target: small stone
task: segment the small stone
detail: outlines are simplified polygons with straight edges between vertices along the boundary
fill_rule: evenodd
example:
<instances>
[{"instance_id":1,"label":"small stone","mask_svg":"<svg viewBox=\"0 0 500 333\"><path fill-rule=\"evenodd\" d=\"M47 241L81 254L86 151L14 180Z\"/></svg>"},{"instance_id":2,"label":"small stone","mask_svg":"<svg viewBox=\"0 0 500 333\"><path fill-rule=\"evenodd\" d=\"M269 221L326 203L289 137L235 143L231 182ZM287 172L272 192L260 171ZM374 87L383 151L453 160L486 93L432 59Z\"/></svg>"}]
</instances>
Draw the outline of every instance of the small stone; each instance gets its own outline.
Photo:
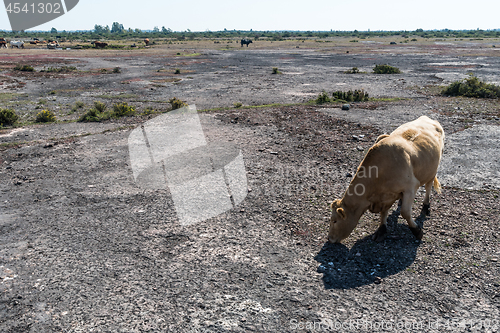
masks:
<instances>
[{"instance_id":1,"label":"small stone","mask_svg":"<svg viewBox=\"0 0 500 333\"><path fill-rule=\"evenodd\" d=\"M357 146L357 150L359 151L363 151L365 149L363 147L359 146Z\"/></svg>"},{"instance_id":2,"label":"small stone","mask_svg":"<svg viewBox=\"0 0 500 333\"><path fill-rule=\"evenodd\" d=\"M348 104L343 104L341 108L343 110L349 110L350 109L350 105Z\"/></svg>"},{"instance_id":3,"label":"small stone","mask_svg":"<svg viewBox=\"0 0 500 333\"><path fill-rule=\"evenodd\" d=\"M374 283L376 284L380 284L382 282L382 278L379 277L375 277Z\"/></svg>"},{"instance_id":4,"label":"small stone","mask_svg":"<svg viewBox=\"0 0 500 333\"><path fill-rule=\"evenodd\" d=\"M471 211L470 214L476 216L480 215L475 211Z\"/></svg>"},{"instance_id":5,"label":"small stone","mask_svg":"<svg viewBox=\"0 0 500 333\"><path fill-rule=\"evenodd\" d=\"M352 177L352 174L351 173L347 173L346 176L347 177Z\"/></svg>"},{"instance_id":6,"label":"small stone","mask_svg":"<svg viewBox=\"0 0 500 333\"><path fill-rule=\"evenodd\" d=\"M247 319L243 317L243 318L240 319L241 322L246 322Z\"/></svg>"},{"instance_id":7,"label":"small stone","mask_svg":"<svg viewBox=\"0 0 500 333\"><path fill-rule=\"evenodd\" d=\"M360 251L359 253L358 251L356 254L357 257L360 257L361 255Z\"/></svg>"}]
</instances>

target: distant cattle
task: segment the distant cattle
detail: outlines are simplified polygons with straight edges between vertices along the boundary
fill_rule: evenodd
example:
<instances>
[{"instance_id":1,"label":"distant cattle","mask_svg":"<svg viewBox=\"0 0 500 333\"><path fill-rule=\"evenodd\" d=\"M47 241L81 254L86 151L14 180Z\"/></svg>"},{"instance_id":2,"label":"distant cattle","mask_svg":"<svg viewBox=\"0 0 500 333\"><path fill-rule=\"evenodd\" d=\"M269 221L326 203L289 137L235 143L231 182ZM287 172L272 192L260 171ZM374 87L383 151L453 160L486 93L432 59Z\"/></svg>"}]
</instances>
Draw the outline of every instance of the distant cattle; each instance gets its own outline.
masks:
<instances>
[{"instance_id":1,"label":"distant cattle","mask_svg":"<svg viewBox=\"0 0 500 333\"><path fill-rule=\"evenodd\" d=\"M7 40L6 42L5 38L0 38L0 48L5 47L3 48L7 48Z\"/></svg>"},{"instance_id":2,"label":"distant cattle","mask_svg":"<svg viewBox=\"0 0 500 333\"><path fill-rule=\"evenodd\" d=\"M144 41L145 45L148 46L150 42L151 41L147 38L145 38Z\"/></svg>"},{"instance_id":3,"label":"distant cattle","mask_svg":"<svg viewBox=\"0 0 500 333\"><path fill-rule=\"evenodd\" d=\"M402 125L391 133L379 136L374 145L370 148L349 185L342 199L337 199L331 203L332 212L328 237L329 242L337 243L348 237L365 211L369 210L373 213L380 213L380 226L373 236L373 240L381 241L386 237L388 212L395 200L401 200L401 215L407 222L414 236L419 240L423 237L422 229L412 220L412 206L417 191L420 186L425 185L426 192L422 212L425 216L429 213L430 201L430 193L433 186L440 193L440 185L436 175L443 151L444 141L444 131L439 123L423 115L416 120Z\"/></svg>"},{"instance_id":4,"label":"distant cattle","mask_svg":"<svg viewBox=\"0 0 500 333\"><path fill-rule=\"evenodd\" d=\"M24 48L24 42L22 41L10 41L11 48L17 47L18 48Z\"/></svg>"},{"instance_id":5,"label":"distant cattle","mask_svg":"<svg viewBox=\"0 0 500 333\"><path fill-rule=\"evenodd\" d=\"M104 42L95 41L91 43L97 48L106 48L104 47L108 46L108 44Z\"/></svg>"},{"instance_id":6,"label":"distant cattle","mask_svg":"<svg viewBox=\"0 0 500 333\"><path fill-rule=\"evenodd\" d=\"M242 39L241 42L241 46L242 48L245 43L248 48L248 46L251 42L252 44L252 40L248 39Z\"/></svg>"},{"instance_id":7,"label":"distant cattle","mask_svg":"<svg viewBox=\"0 0 500 333\"><path fill-rule=\"evenodd\" d=\"M53 42L47 43L47 48L50 49L55 49L59 47L60 46L56 40L55 42Z\"/></svg>"},{"instance_id":8,"label":"distant cattle","mask_svg":"<svg viewBox=\"0 0 500 333\"><path fill-rule=\"evenodd\" d=\"M37 40L32 40L34 41L30 41L29 43L35 45L39 43L41 43Z\"/></svg>"}]
</instances>

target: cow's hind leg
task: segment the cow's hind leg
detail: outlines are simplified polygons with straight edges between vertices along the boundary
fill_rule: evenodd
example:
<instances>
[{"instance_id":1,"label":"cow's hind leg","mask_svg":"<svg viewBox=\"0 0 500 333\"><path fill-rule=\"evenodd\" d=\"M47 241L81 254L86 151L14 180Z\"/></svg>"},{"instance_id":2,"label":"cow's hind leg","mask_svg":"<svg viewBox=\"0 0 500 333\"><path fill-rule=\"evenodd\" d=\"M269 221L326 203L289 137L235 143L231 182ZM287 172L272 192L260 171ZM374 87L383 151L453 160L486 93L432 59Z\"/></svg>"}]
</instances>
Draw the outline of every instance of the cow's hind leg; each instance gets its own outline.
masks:
<instances>
[{"instance_id":1,"label":"cow's hind leg","mask_svg":"<svg viewBox=\"0 0 500 333\"><path fill-rule=\"evenodd\" d=\"M433 181L435 180L433 180L425 184L425 191L426 191L423 203L422 210L422 214L426 215L426 216L430 215L430 196L432 189Z\"/></svg>"},{"instance_id":2,"label":"cow's hind leg","mask_svg":"<svg viewBox=\"0 0 500 333\"><path fill-rule=\"evenodd\" d=\"M416 238L416 239L421 240L423 236L423 231L415 222L412 218L412 204L415 197L415 192L405 192L403 195L401 210L401 215L407 222L411 231Z\"/></svg>"},{"instance_id":3,"label":"cow's hind leg","mask_svg":"<svg viewBox=\"0 0 500 333\"><path fill-rule=\"evenodd\" d=\"M387 220L389 209L385 209L387 210L381 212L380 215L380 225L379 227L373 235L372 238L375 242L379 242L383 241L386 237L387 233Z\"/></svg>"}]
</instances>

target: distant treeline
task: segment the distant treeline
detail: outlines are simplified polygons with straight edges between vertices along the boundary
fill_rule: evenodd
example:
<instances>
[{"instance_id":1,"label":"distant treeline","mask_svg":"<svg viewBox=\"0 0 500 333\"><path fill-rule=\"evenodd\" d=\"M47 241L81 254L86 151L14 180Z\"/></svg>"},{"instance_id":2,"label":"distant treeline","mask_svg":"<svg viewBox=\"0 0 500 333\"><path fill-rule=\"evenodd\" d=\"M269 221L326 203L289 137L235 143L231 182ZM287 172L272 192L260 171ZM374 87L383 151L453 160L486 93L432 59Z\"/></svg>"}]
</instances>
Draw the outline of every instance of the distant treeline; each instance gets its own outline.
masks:
<instances>
[{"instance_id":1,"label":"distant treeline","mask_svg":"<svg viewBox=\"0 0 500 333\"><path fill-rule=\"evenodd\" d=\"M262 38L276 40L308 38L351 37L362 39L377 37L400 36L404 38L410 37L433 38L467 38L471 39L490 38L500 37L500 29L494 30L428 30L418 29L414 31L299 31L253 31L233 30L213 31L193 32L189 30L181 32L177 32L165 27L160 28L156 27L151 31L146 31L131 28L125 29L122 24L114 22L111 28L107 26L95 25L94 30L86 31L59 31L53 27L51 31L42 32L38 31L30 32L19 31L15 32L9 31L0 31L0 37L15 38L36 38L51 39L62 38L68 40L95 39L111 39L116 40L134 38L171 38L181 40L186 40L220 38L241 38L246 37L256 39Z\"/></svg>"}]
</instances>

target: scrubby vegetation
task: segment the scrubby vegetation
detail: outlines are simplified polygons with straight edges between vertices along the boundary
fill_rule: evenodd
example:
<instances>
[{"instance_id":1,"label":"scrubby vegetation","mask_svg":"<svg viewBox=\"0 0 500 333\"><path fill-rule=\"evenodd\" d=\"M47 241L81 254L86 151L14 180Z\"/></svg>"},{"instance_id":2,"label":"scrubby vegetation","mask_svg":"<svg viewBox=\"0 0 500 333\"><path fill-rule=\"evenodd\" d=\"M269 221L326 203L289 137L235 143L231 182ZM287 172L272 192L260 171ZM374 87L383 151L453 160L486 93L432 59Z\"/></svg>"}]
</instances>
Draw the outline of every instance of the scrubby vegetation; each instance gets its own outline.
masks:
<instances>
[{"instance_id":1,"label":"scrubby vegetation","mask_svg":"<svg viewBox=\"0 0 500 333\"><path fill-rule=\"evenodd\" d=\"M79 117L78 122L98 122L110 119L111 118L118 118L128 116L132 116L136 114L135 106L129 106L126 102L114 104L111 110L107 110L107 107L105 103L98 101L94 101L94 107L90 109Z\"/></svg>"},{"instance_id":2,"label":"scrubby vegetation","mask_svg":"<svg viewBox=\"0 0 500 333\"><path fill-rule=\"evenodd\" d=\"M48 110L42 110L37 114L35 118L35 122L39 123L50 122L54 122L57 120L56 117L52 111Z\"/></svg>"},{"instance_id":3,"label":"scrubby vegetation","mask_svg":"<svg viewBox=\"0 0 500 333\"><path fill-rule=\"evenodd\" d=\"M23 71L27 71L32 72L34 71L34 67L33 67L29 65L23 65L19 64L14 67L14 70Z\"/></svg>"},{"instance_id":4,"label":"scrubby vegetation","mask_svg":"<svg viewBox=\"0 0 500 333\"><path fill-rule=\"evenodd\" d=\"M235 108L239 108L242 107L243 104L240 102L236 102L233 104Z\"/></svg>"},{"instance_id":5,"label":"scrubby vegetation","mask_svg":"<svg viewBox=\"0 0 500 333\"><path fill-rule=\"evenodd\" d=\"M0 108L0 127L9 126L14 125L12 124L16 123L19 118L13 109L4 109Z\"/></svg>"},{"instance_id":6,"label":"scrubby vegetation","mask_svg":"<svg viewBox=\"0 0 500 333\"><path fill-rule=\"evenodd\" d=\"M369 99L369 95L363 90L350 90L346 92L340 91L333 92L332 96L334 100L345 102L361 102L366 101Z\"/></svg>"},{"instance_id":7,"label":"scrubby vegetation","mask_svg":"<svg viewBox=\"0 0 500 333\"><path fill-rule=\"evenodd\" d=\"M376 74L399 74L402 72L396 67L384 64L382 65L376 65L373 71Z\"/></svg>"},{"instance_id":8,"label":"scrubby vegetation","mask_svg":"<svg viewBox=\"0 0 500 333\"><path fill-rule=\"evenodd\" d=\"M185 102L175 97L173 97L168 101L171 105L172 106L172 110L178 109L189 105L185 103Z\"/></svg>"},{"instance_id":9,"label":"scrubby vegetation","mask_svg":"<svg viewBox=\"0 0 500 333\"><path fill-rule=\"evenodd\" d=\"M332 93L332 97L329 97L328 93L324 90L313 102L316 104L321 104L339 102L343 103L350 102L361 102L369 100L369 95L363 90L350 90L345 92L341 91L336 91Z\"/></svg>"},{"instance_id":10,"label":"scrubby vegetation","mask_svg":"<svg viewBox=\"0 0 500 333\"><path fill-rule=\"evenodd\" d=\"M279 67L273 67L272 70L272 74L281 74L281 73L278 68Z\"/></svg>"},{"instance_id":11,"label":"scrubby vegetation","mask_svg":"<svg viewBox=\"0 0 500 333\"><path fill-rule=\"evenodd\" d=\"M326 91L323 91L323 92L319 94L319 96L313 101L317 104L321 104L330 103L331 101L331 100Z\"/></svg>"},{"instance_id":12,"label":"scrubby vegetation","mask_svg":"<svg viewBox=\"0 0 500 333\"><path fill-rule=\"evenodd\" d=\"M353 68L344 72L346 74L356 74L361 73L357 67L353 67Z\"/></svg>"},{"instance_id":13,"label":"scrubby vegetation","mask_svg":"<svg viewBox=\"0 0 500 333\"><path fill-rule=\"evenodd\" d=\"M118 103L113 105L113 112L112 116L114 117L118 117L131 116L135 114L135 109L133 106L129 106L128 103L124 102L122 103Z\"/></svg>"},{"instance_id":14,"label":"scrubby vegetation","mask_svg":"<svg viewBox=\"0 0 500 333\"><path fill-rule=\"evenodd\" d=\"M476 98L500 98L500 86L495 85L486 83L482 81L471 73L468 78L458 81L452 83L445 88L442 92L443 95L448 96L460 96Z\"/></svg>"}]
</instances>

